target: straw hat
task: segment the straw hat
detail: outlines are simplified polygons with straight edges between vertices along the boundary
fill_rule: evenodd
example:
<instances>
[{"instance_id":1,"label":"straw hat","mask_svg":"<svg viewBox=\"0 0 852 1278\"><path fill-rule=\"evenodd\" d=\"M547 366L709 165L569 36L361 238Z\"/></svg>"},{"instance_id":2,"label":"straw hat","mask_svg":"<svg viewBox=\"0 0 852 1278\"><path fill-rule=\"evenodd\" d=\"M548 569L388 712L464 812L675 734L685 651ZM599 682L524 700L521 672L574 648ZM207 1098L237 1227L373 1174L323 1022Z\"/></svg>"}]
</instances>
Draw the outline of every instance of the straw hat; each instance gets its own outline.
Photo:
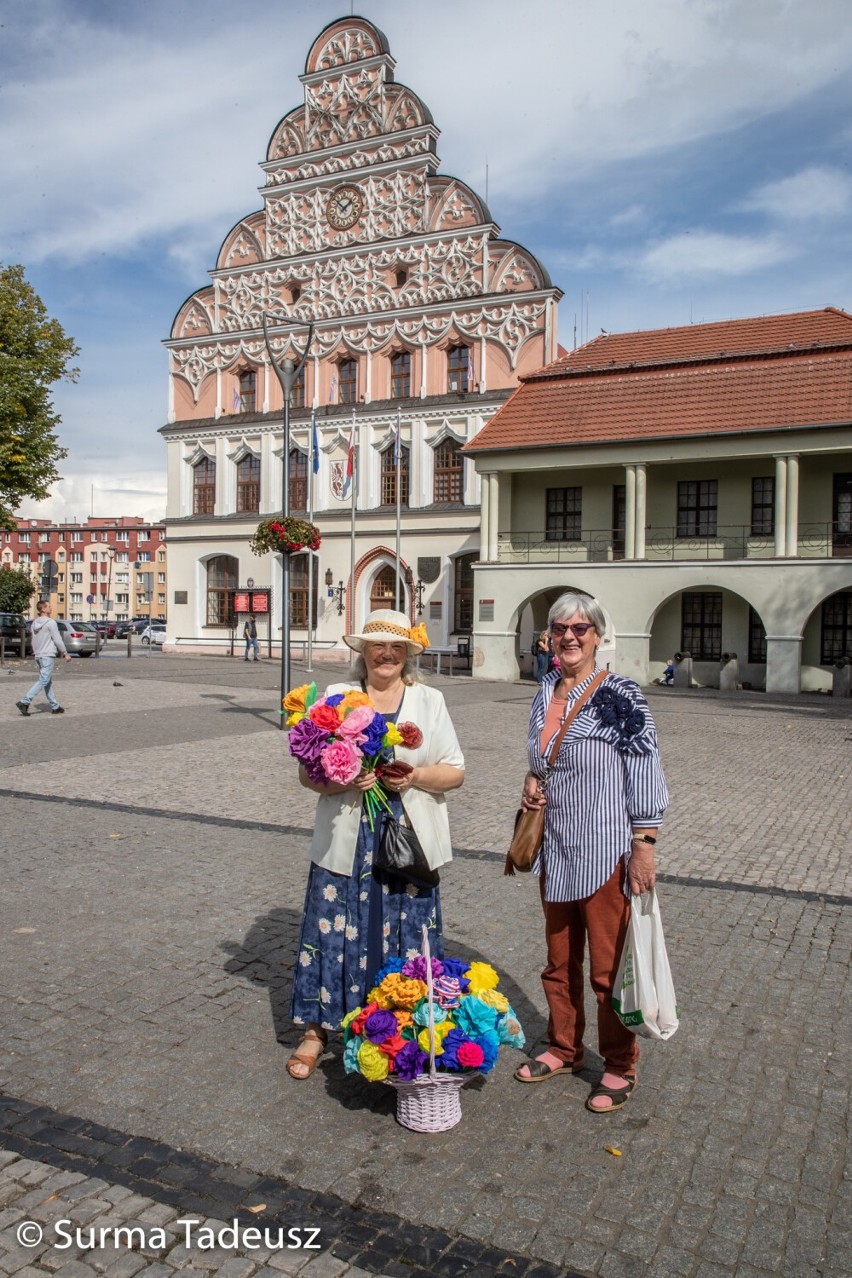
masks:
<instances>
[{"instance_id":1,"label":"straw hat","mask_svg":"<svg viewBox=\"0 0 852 1278\"><path fill-rule=\"evenodd\" d=\"M366 644L372 642L405 642L409 656L415 656L421 653L428 644L424 627L420 625L412 628L407 617L403 613L388 609L379 609L372 612L363 626L362 632L343 636L344 642L355 651L362 653Z\"/></svg>"}]
</instances>

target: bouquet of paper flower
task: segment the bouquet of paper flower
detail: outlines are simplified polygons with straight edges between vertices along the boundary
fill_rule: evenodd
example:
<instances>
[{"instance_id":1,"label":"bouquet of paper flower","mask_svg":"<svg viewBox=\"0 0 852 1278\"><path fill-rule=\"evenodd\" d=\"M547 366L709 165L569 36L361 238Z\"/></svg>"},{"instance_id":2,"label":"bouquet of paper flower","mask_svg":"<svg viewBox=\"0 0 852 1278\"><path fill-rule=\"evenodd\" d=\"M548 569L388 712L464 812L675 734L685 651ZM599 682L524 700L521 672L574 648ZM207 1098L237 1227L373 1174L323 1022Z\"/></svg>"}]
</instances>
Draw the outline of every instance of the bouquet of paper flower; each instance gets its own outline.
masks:
<instances>
[{"instance_id":1,"label":"bouquet of paper flower","mask_svg":"<svg viewBox=\"0 0 852 1278\"><path fill-rule=\"evenodd\" d=\"M368 993L366 1007L356 1009L344 1018L344 1066L348 1073L358 1072L371 1081L385 1080L390 1075L408 1081L428 1072L430 1059L429 1004L424 955L418 954L410 960L390 959L377 975L377 984ZM435 1068L442 1072L474 1072L487 1074L496 1063L499 1046L506 1043L521 1049L526 1041L518 1019L505 996L498 989L499 978L493 968L485 962L430 958L433 991L431 1011L434 1024Z\"/></svg>"},{"instance_id":2,"label":"bouquet of paper flower","mask_svg":"<svg viewBox=\"0 0 852 1278\"><path fill-rule=\"evenodd\" d=\"M316 551L322 542L319 527L308 521L288 516L268 519L261 521L251 539L250 546L253 553L260 556L270 552L295 552L308 548Z\"/></svg>"},{"instance_id":3,"label":"bouquet of paper flower","mask_svg":"<svg viewBox=\"0 0 852 1278\"><path fill-rule=\"evenodd\" d=\"M309 778L316 783L335 782L342 785L349 785L362 770L376 771L377 776L389 775L404 765L392 761L391 750L399 745L414 749L422 743L422 731L413 723L392 724L377 711L366 694L357 688L319 698L315 682L290 690L283 699L283 712L287 714L290 753L304 766ZM390 810L387 794L378 780L363 796L371 828L380 809Z\"/></svg>"}]
</instances>

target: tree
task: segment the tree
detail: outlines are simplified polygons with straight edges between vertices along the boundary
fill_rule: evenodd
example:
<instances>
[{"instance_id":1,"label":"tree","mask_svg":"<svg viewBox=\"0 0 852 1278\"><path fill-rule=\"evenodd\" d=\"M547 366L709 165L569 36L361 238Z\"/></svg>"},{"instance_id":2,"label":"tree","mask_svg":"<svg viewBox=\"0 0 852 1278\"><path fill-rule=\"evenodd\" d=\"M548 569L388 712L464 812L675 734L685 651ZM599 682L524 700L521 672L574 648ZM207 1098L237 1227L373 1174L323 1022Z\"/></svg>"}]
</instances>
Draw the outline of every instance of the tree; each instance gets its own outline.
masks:
<instances>
[{"instance_id":1,"label":"tree","mask_svg":"<svg viewBox=\"0 0 852 1278\"><path fill-rule=\"evenodd\" d=\"M31 598L36 588L29 571L25 568L12 568L4 564L0 569L0 611L24 613L28 611Z\"/></svg>"},{"instance_id":2,"label":"tree","mask_svg":"<svg viewBox=\"0 0 852 1278\"><path fill-rule=\"evenodd\" d=\"M56 320L49 317L43 302L27 281L21 265L0 266L0 526L14 531L16 525L15 512L23 498L43 499L60 475L56 464L68 454L59 444L56 431L61 419L53 410L49 387L61 378L75 382L79 371L69 363L80 351Z\"/></svg>"}]
</instances>

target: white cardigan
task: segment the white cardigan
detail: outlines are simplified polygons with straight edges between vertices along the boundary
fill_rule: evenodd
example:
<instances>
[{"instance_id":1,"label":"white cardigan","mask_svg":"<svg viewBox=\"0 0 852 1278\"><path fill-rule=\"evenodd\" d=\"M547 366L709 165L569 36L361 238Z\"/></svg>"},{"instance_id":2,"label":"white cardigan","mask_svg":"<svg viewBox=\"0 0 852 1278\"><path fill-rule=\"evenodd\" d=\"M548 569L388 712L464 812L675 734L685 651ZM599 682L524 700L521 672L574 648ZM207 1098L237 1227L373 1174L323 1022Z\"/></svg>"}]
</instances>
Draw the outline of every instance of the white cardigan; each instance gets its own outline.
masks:
<instances>
[{"instance_id":1,"label":"white cardigan","mask_svg":"<svg viewBox=\"0 0 852 1278\"><path fill-rule=\"evenodd\" d=\"M395 757L410 763L414 767L444 763L463 770L464 758L442 694L438 690L422 684L406 686L397 722L414 722L423 732L423 743L416 749L395 746ZM341 793L319 796L310 853L312 861L332 872L347 875L352 873L362 807L362 796L357 790L351 789ZM424 849L430 868L436 868L452 858L446 797L411 787L400 796L406 814ZM353 684L339 683L328 686L324 695L331 695L352 689Z\"/></svg>"}]
</instances>

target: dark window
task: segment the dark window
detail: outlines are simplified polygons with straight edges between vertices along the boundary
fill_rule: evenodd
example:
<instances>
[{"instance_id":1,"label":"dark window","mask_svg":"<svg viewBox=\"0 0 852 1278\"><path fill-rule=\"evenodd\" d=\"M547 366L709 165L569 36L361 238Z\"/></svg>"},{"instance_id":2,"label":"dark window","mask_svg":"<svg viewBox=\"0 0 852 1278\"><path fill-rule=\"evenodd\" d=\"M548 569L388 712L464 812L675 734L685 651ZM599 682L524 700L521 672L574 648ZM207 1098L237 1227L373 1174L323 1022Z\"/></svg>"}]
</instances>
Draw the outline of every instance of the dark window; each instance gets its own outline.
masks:
<instances>
[{"instance_id":1,"label":"dark window","mask_svg":"<svg viewBox=\"0 0 852 1278\"><path fill-rule=\"evenodd\" d=\"M852 555L852 474L841 474L833 476L833 528L832 553L836 556L847 557Z\"/></svg>"},{"instance_id":2,"label":"dark window","mask_svg":"<svg viewBox=\"0 0 852 1278\"><path fill-rule=\"evenodd\" d=\"M342 360L338 366L339 386L338 403L354 403L357 399L357 360Z\"/></svg>"},{"instance_id":3,"label":"dark window","mask_svg":"<svg viewBox=\"0 0 852 1278\"><path fill-rule=\"evenodd\" d=\"M474 583L473 564L479 557L478 552L456 557L454 564L454 607L453 611L454 633L471 633L473 628L473 587Z\"/></svg>"},{"instance_id":4,"label":"dark window","mask_svg":"<svg viewBox=\"0 0 852 1278\"><path fill-rule=\"evenodd\" d=\"M434 483L433 500L437 503L461 503L463 498L463 486L464 464L459 445L456 441L447 439L434 452Z\"/></svg>"},{"instance_id":5,"label":"dark window","mask_svg":"<svg viewBox=\"0 0 852 1278\"><path fill-rule=\"evenodd\" d=\"M196 463L193 468L193 513L197 515L213 515L215 508L215 489L216 467L215 461L209 458L203 458Z\"/></svg>"},{"instance_id":6,"label":"dark window","mask_svg":"<svg viewBox=\"0 0 852 1278\"><path fill-rule=\"evenodd\" d=\"M306 370L307 366L305 363L302 367L290 393L290 401L291 407L298 408L304 408L306 400Z\"/></svg>"},{"instance_id":7,"label":"dark window","mask_svg":"<svg viewBox=\"0 0 852 1278\"><path fill-rule=\"evenodd\" d=\"M391 357L391 398L405 398L410 396L411 374L411 357L409 352L400 352Z\"/></svg>"},{"instance_id":8,"label":"dark window","mask_svg":"<svg viewBox=\"0 0 852 1278\"><path fill-rule=\"evenodd\" d=\"M697 660L712 661L721 659L722 594L714 592L685 592L682 598L682 625L681 648Z\"/></svg>"},{"instance_id":9,"label":"dark window","mask_svg":"<svg viewBox=\"0 0 852 1278\"><path fill-rule=\"evenodd\" d=\"M396 447L392 444L381 453L381 505L395 505L397 501L397 467L395 457ZM408 507L409 501L409 450L407 446L401 446L399 459L400 507Z\"/></svg>"},{"instance_id":10,"label":"dark window","mask_svg":"<svg viewBox=\"0 0 852 1278\"><path fill-rule=\"evenodd\" d=\"M289 456L289 505L291 510L302 511L308 511L308 459L299 449L291 449Z\"/></svg>"},{"instance_id":11,"label":"dark window","mask_svg":"<svg viewBox=\"0 0 852 1278\"><path fill-rule=\"evenodd\" d=\"M220 555L210 559L207 564L207 626L225 627L230 623L229 606L231 593L238 587L238 560L231 556Z\"/></svg>"},{"instance_id":12,"label":"dark window","mask_svg":"<svg viewBox=\"0 0 852 1278\"><path fill-rule=\"evenodd\" d=\"M237 480L236 503L237 513L259 512L260 496L260 459L248 454L237 465Z\"/></svg>"},{"instance_id":13,"label":"dark window","mask_svg":"<svg viewBox=\"0 0 852 1278\"><path fill-rule=\"evenodd\" d=\"M448 376L448 392L466 393L470 389L472 361L470 349L466 346L454 346L449 349L447 354Z\"/></svg>"},{"instance_id":14,"label":"dark window","mask_svg":"<svg viewBox=\"0 0 852 1278\"><path fill-rule=\"evenodd\" d=\"M300 629L308 629L309 571L309 554L297 554L290 558L290 597L291 607L290 622L292 627ZM317 617L318 563L315 559L313 574L313 595L311 611L312 628L316 627Z\"/></svg>"},{"instance_id":15,"label":"dark window","mask_svg":"<svg viewBox=\"0 0 852 1278\"><path fill-rule=\"evenodd\" d=\"M626 525L626 488L624 484L613 485L612 506L612 550L613 558L617 560L624 559L626 551L625 535Z\"/></svg>"},{"instance_id":16,"label":"dark window","mask_svg":"<svg viewBox=\"0 0 852 1278\"><path fill-rule=\"evenodd\" d=\"M384 566L377 575L373 582L370 599L370 607L371 611L379 609L394 609L397 585L397 574L392 566ZM402 582L400 582L399 589L400 604L404 607L404 592Z\"/></svg>"},{"instance_id":17,"label":"dark window","mask_svg":"<svg viewBox=\"0 0 852 1278\"><path fill-rule=\"evenodd\" d=\"M395 273L395 283L397 288L401 288L404 287L408 279L408 272L404 269L398 269Z\"/></svg>"},{"instance_id":18,"label":"dark window","mask_svg":"<svg viewBox=\"0 0 852 1278\"><path fill-rule=\"evenodd\" d=\"M239 412L254 412L256 408L256 390L257 380L255 371L251 370L240 373L239 378Z\"/></svg>"},{"instance_id":19,"label":"dark window","mask_svg":"<svg viewBox=\"0 0 852 1278\"><path fill-rule=\"evenodd\" d=\"M840 592L826 600L822 606L821 664L826 665L839 661L841 657L852 656L852 592Z\"/></svg>"},{"instance_id":20,"label":"dark window","mask_svg":"<svg viewBox=\"0 0 852 1278\"><path fill-rule=\"evenodd\" d=\"M753 608L749 606L748 629L748 663L766 664L766 631L763 623L759 615Z\"/></svg>"},{"instance_id":21,"label":"dark window","mask_svg":"<svg viewBox=\"0 0 852 1278\"><path fill-rule=\"evenodd\" d=\"M682 481L678 483L678 498L677 537L715 537L717 528L717 515L718 481L714 480L704 481Z\"/></svg>"},{"instance_id":22,"label":"dark window","mask_svg":"<svg viewBox=\"0 0 852 1278\"><path fill-rule=\"evenodd\" d=\"M775 526L774 509L774 477L753 477L752 484L751 536L774 535Z\"/></svg>"},{"instance_id":23,"label":"dark window","mask_svg":"<svg viewBox=\"0 0 852 1278\"><path fill-rule=\"evenodd\" d=\"M582 487L567 487L565 488L550 488L546 490L546 522L545 537L547 541L578 541L581 537L582 515Z\"/></svg>"}]
</instances>

